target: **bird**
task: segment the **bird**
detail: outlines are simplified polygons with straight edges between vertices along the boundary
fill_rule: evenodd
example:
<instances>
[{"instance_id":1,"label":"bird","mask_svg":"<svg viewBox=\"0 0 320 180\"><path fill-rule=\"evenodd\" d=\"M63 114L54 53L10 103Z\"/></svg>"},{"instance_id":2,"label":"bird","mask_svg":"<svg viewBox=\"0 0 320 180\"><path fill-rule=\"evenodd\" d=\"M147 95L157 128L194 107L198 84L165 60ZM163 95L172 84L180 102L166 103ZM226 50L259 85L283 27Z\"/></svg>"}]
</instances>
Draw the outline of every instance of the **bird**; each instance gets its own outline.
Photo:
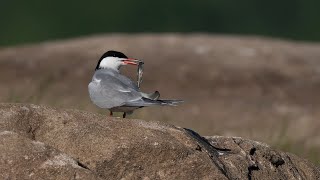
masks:
<instances>
[{"instance_id":1,"label":"bird","mask_svg":"<svg viewBox=\"0 0 320 180\"><path fill-rule=\"evenodd\" d=\"M120 67L128 65L138 65L141 61L137 59L132 58L128 58L124 53L117 51L111 50L104 53L100 58L96 66L94 74L91 81L88 86L89 95L92 102L97 106L101 108L108 109L110 112L110 116L113 116L113 112L122 112L123 114L122 118L126 118L126 114L132 114L134 110L145 107L156 106L175 106L179 103L183 102L183 100L163 100L159 99L160 95L158 91L151 93L146 93L142 92L138 86L129 78L125 76L120 73Z\"/></svg>"}]
</instances>

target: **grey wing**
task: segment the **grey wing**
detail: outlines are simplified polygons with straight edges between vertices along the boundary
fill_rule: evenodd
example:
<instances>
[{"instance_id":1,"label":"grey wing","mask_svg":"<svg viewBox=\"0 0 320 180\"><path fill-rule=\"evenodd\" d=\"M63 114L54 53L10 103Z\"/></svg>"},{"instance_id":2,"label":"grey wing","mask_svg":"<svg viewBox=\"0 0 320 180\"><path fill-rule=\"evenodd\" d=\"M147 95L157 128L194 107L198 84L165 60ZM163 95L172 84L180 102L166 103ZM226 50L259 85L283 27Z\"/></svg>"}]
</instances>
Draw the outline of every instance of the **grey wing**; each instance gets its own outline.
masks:
<instances>
[{"instance_id":1,"label":"grey wing","mask_svg":"<svg viewBox=\"0 0 320 180\"><path fill-rule=\"evenodd\" d=\"M122 82L128 85L132 88L136 90L136 91L140 91L139 88L135 82L134 82L130 79L123 75L119 74L117 74L117 78Z\"/></svg>"},{"instance_id":2,"label":"grey wing","mask_svg":"<svg viewBox=\"0 0 320 180\"><path fill-rule=\"evenodd\" d=\"M92 81L88 87L91 100L98 106L102 108L108 108L116 107L124 105L129 102L138 100L142 97L141 94L131 82L128 78L126 79L121 76L123 75L116 75L112 73L104 72L99 72L97 71L94 76Z\"/></svg>"}]
</instances>

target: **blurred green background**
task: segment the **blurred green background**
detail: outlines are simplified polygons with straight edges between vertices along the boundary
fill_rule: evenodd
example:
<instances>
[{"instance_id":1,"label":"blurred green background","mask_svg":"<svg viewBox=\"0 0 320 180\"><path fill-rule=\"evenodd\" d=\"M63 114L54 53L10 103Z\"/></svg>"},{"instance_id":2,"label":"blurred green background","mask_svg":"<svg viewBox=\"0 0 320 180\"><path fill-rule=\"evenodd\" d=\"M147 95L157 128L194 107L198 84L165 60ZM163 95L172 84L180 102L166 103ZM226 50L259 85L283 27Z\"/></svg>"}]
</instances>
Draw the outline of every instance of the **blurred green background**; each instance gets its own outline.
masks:
<instances>
[{"instance_id":1,"label":"blurred green background","mask_svg":"<svg viewBox=\"0 0 320 180\"><path fill-rule=\"evenodd\" d=\"M117 33L123 32L127 33L146 32L197 32L212 33L235 34L250 34L284 38L297 40L320 41L320 1L312 0L284 0L280 1L272 0L267 1L247 0L238 1L232 0L177 0L173 1L167 0L158 1L140 0L136 0L126 1L122 0L112 1L80 1L71 0L67 1L61 0L49 1L33 0L29 1L5 0L0 0L0 18L1 22L0 35L0 46L12 45L44 41L47 40L68 38L100 33L114 32Z\"/></svg>"}]
</instances>

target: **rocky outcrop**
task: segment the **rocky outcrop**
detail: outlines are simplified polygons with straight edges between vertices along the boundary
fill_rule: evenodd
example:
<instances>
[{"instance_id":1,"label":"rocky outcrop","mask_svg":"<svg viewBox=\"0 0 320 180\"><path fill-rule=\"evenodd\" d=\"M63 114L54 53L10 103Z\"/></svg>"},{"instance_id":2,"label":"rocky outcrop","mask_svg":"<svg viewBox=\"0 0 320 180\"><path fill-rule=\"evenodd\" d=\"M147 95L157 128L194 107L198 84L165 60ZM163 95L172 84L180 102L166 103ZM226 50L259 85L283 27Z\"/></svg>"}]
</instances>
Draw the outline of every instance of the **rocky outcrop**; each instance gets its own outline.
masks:
<instances>
[{"instance_id":1,"label":"rocky outcrop","mask_svg":"<svg viewBox=\"0 0 320 180\"><path fill-rule=\"evenodd\" d=\"M320 171L316 166L292 154L277 151L262 143L235 137L203 137L191 130L182 128L159 122L147 122L140 120L104 117L100 115L74 110L58 110L42 106L19 104L0 104L0 170L2 179L40 179L44 177L48 179L173 179L320 179Z\"/></svg>"}]
</instances>

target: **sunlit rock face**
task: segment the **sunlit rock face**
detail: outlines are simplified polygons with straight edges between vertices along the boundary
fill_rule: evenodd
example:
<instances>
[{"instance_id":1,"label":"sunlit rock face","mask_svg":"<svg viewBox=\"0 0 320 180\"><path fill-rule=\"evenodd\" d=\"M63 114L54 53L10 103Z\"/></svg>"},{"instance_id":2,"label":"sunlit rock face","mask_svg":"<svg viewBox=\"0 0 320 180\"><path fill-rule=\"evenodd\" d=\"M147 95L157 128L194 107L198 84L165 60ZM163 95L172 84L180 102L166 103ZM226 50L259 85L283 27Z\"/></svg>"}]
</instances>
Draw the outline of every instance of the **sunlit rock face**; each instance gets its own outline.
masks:
<instances>
[{"instance_id":1,"label":"sunlit rock face","mask_svg":"<svg viewBox=\"0 0 320 180\"><path fill-rule=\"evenodd\" d=\"M166 123L151 121L147 122L142 120L114 118L76 110L58 110L50 107L27 104L0 104L0 159L1 163L0 168L2 178L9 179L97 179L227 179L319 179L320 173L316 166L292 154L276 150L263 143L236 137L225 137L219 136L203 137L192 130L174 126Z\"/></svg>"}]
</instances>

